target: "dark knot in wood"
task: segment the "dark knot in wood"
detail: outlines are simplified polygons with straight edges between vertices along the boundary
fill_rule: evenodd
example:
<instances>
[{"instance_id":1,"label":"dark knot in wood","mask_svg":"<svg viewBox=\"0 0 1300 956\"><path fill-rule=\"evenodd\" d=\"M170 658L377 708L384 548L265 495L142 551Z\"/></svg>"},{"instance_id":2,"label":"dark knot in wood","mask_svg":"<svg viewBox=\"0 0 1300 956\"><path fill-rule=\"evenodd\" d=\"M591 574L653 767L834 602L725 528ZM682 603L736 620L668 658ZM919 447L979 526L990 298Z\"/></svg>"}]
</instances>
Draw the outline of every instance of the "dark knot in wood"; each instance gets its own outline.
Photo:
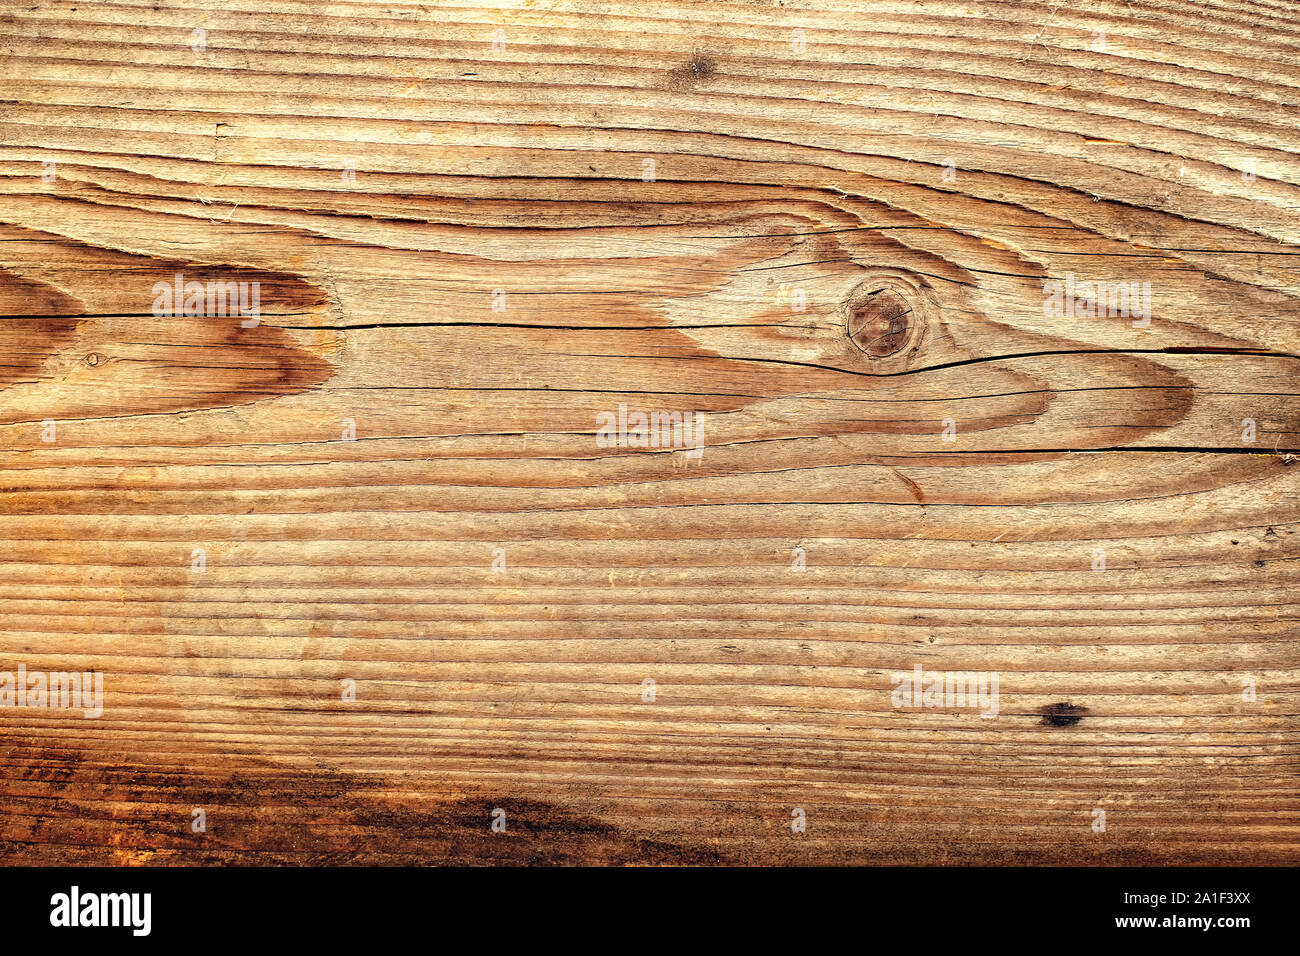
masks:
<instances>
[{"instance_id":1,"label":"dark knot in wood","mask_svg":"<svg viewBox=\"0 0 1300 956\"><path fill-rule=\"evenodd\" d=\"M883 358L901 352L911 342L918 317L911 303L899 292L886 287L869 293L851 307L847 327L849 337L858 348L872 358Z\"/></svg>"}]
</instances>

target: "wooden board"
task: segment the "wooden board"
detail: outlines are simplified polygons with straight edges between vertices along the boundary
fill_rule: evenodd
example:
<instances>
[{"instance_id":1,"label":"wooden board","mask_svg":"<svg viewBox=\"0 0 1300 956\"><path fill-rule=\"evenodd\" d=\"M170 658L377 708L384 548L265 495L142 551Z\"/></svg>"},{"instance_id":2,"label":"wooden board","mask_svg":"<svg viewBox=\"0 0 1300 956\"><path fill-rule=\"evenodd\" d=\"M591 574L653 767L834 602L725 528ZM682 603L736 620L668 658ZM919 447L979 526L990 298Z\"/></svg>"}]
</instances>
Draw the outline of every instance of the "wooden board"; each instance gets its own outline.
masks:
<instances>
[{"instance_id":1,"label":"wooden board","mask_svg":"<svg viewBox=\"0 0 1300 956\"><path fill-rule=\"evenodd\" d=\"M33 704L0 707L0 855L6 863L1294 863L1300 860L1300 502L1300 155L1300 27L1287 0L1020 2L445 3L228 0L217 11L165 0L26 0L0 5L0 670L103 674L102 714ZM986 675L985 703L902 694L914 673ZM636 413L680 413L679 428L640 448Z\"/></svg>"}]
</instances>

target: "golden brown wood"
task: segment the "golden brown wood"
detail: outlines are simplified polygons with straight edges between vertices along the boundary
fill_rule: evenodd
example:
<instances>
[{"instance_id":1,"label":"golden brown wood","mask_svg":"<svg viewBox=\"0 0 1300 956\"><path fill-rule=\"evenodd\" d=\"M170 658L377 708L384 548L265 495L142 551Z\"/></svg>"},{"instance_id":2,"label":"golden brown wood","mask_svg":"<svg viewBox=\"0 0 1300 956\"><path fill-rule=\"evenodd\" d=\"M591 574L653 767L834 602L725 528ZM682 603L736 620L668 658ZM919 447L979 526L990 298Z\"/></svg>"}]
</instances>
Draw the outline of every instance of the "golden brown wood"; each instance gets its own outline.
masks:
<instances>
[{"instance_id":1,"label":"golden brown wood","mask_svg":"<svg viewBox=\"0 0 1300 956\"><path fill-rule=\"evenodd\" d=\"M219 10L148 0L0 5L0 671L103 673L103 712L0 706L0 857L6 862L1297 863L1298 845L1300 328L1300 28L1285 0L1030 2L441 3L227 0ZM895 685L918 666L924 671L998 675L997 718L969 706L896 706ZM604 442L601 427L680 413L648 446ZM255 322L206 289L259 289ZM202 315L184 315L185 282L203 282Z\"/></svg>"}]
</instances>

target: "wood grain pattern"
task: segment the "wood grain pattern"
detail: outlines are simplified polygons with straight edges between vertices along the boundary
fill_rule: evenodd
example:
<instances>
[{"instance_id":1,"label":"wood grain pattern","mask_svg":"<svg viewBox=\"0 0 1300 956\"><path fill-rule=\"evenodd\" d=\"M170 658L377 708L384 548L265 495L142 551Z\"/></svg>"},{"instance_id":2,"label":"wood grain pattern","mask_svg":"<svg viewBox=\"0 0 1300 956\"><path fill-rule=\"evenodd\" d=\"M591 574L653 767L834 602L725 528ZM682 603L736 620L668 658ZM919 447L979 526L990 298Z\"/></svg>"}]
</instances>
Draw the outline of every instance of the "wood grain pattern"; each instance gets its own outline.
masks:
<instances>
[{"instance_id":1,"label":"wood grain pattern","mask_svg":"<svg viewBox=\"0 0 1300 956\"><path fill-rule=\"evenodd\" d=\"M1286 0L1036 2L409 2L230 0L215 10L168 0L0 3L0 670L103 672L103 716L50 707L0 707L0 858L9 863L1293 863L1300 861L1300 538L1300 307L1300 29ZM1000 676L997 719L967 707L896 707L890 691L914 667ZM597 425L620 408L696 416L703 450L607 445ZM155 284L258 283L261 314L159 314ZM1093 314L1085 283L1148 284L1150 313ZM1052 281L1078 293L1051 312Z\"/></svg>"}]
</instances>

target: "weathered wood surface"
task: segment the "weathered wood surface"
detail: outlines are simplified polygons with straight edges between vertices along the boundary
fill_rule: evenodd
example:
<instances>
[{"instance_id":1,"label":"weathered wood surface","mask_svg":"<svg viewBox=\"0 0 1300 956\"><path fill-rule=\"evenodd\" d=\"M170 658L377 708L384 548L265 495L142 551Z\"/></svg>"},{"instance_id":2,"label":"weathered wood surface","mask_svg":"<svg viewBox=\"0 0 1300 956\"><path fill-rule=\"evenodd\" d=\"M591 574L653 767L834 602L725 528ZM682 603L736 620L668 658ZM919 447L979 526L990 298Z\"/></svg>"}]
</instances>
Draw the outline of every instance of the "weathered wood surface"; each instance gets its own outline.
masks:
<instances>
[{"instance_id":1,"label":"weathered wood surface","mask_svg":"<svg viewBox=\"0 0 1300 956\"><path fill-rule=\"evenodd\" d=\"M6 2L0 27L0 670L103 672L103 716L52 708L0 708L0 854L5 862L918 862L1279 863L1300 861L1299 564L1300 29L1286 0L1090 2L405 3L222 0L220 12L167 2ZM892 704L893 673L996 672L1000 713ZM184 279L260 283L261 318L155 315L155 283ZM699 412L704 450L601 446L597 415L630 410ZM1046 312L1045 282L1150 282L1150 320Z\"/></svg>"}]
</instances>

